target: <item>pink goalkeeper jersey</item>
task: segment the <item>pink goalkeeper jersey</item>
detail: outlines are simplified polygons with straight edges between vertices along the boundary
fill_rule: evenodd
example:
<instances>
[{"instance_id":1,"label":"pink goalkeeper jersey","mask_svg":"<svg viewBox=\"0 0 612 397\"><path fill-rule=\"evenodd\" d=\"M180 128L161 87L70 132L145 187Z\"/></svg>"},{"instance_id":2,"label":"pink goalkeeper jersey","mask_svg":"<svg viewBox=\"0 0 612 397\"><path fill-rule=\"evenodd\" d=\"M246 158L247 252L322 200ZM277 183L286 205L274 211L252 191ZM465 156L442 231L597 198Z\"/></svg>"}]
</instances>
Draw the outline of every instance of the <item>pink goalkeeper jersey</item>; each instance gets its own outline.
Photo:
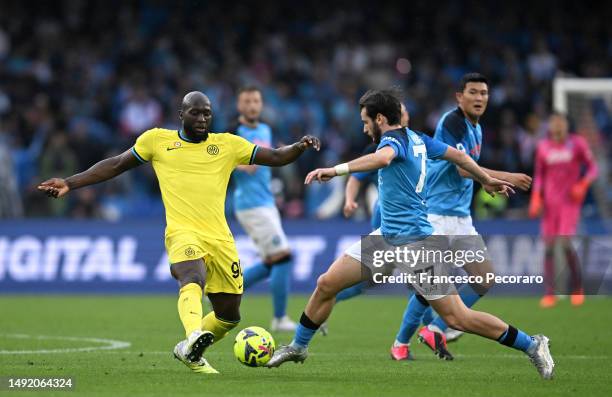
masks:
<instances>
[{"instance_id":1,"label":"pink goalkeeper jersey","mask_svg":"<svg viewBox=\"0 0 612 397\"><path fill-rule=\"evenodd\" d=\"M597 174L597 167L590 149L585 139L577 135L569 135L564 142L557 142L549 138L539 141L536 153L535 170L533 189L543 192L544 206L554 206L572 204L570 193L571 188L582 179L583 165L586 169L585 177L594 180Z\"/></svg>"}]
</instances>

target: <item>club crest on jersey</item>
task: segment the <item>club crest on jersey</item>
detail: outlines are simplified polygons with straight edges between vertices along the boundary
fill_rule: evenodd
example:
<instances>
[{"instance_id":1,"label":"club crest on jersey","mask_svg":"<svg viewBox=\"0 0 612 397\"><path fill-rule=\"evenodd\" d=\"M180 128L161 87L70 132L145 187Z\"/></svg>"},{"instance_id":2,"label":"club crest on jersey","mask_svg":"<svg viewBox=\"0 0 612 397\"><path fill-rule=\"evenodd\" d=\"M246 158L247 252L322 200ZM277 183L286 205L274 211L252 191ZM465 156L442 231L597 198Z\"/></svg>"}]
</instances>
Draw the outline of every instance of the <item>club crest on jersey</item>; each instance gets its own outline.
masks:
<instances>
[{"instance_id":1,"label":"club crest on jersey","mask_svg":"<svg viewBox=\"0 0 612 397\"><path fill-rule=\"evenodd\" d=\"M219 149L217 145L212 144L207 146L207 153L211 155L215 155L219 154Z\"/></svg>"},{"instance_id":2,"label":"club crest on jersey","mask_svg":"<svg viewBox=\"0 0 612 397\"><path fill-rule=\"evenodd\" d=\"M193 256L194 254L195 256L195 250L191 247L189 247L185 249L185 255L189 257Z\"/></svg>"}]
</instances>

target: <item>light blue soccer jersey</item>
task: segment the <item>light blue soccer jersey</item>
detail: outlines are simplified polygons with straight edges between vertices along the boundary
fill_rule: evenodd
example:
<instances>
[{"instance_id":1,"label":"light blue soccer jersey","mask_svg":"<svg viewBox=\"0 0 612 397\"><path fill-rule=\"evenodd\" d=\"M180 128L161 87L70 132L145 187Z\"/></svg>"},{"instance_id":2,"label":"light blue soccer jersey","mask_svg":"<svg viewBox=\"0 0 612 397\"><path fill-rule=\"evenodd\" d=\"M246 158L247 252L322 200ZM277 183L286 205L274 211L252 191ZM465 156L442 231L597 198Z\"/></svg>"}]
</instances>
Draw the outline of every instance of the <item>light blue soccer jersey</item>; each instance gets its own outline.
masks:
<instances>
[{"instance_id":1,"label":"light blue soccer jersey","mask_svg":"<svg viewBox=\"0 0 612 397\"><path fill-rule=\"evenodd\" d=\"M432 235L433 229L427 219L427 205L425 200L427 188L427 171L426 162L428 158L441 158L445 153L448 146L423 134L403 128L386 132L382 137L377 150L389 145L395 151L396 155L390 165L378 171L379 185L379 199L381 207L381 231L383 236L391 238L396 243L400 243Z\"/></svg>"},{"instance_id":2,"label":"light blue soccer jersey","mask_svg":"<svg viewBox=\"0 0 612 397\"><path fill-rule=\"evenodd\" d=\"M460 176L455 165L449 162L441 160L428 160L428 192L427 197L428 213L447 216L458 216L462 217L469 216L473 192L473 183L471 179ZM479 160L482 142L482 130L479 124L473 125L464 115L459 107L444 114L437 125L434 138L470 155L475 161Z\"/></svg>"},{"instance_id":3,"label":"light blue soccer jersey","mask_svg":"<svg viewBox=\"0 0 612 397\"><path fill-rule=\"evenodd\" d=\"M235 189L233 195L235 211L245 210L257 207L271 207L275 206L274 198L270 189L271 171L269 167L263 166L258 166L256 171L252 174L236 169L233 174L235 185ZM271 147L271 128L266 124L260 122L255 129L241 124L236 130L236 134L259 146L266 147Z\"/></svg>"}]
</instances>

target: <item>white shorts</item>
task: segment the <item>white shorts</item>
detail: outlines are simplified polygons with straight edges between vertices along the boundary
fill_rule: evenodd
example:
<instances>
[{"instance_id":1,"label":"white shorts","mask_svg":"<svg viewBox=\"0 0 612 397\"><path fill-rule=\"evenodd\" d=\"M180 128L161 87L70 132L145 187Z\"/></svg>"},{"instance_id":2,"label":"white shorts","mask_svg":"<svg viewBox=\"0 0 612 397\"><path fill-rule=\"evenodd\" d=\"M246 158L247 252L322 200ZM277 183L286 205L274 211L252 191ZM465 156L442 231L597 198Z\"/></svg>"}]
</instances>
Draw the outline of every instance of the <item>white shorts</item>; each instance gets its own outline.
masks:
<instances>
[{"instance_id":1,"label":"white shorts","mask_svg":"<svg viewBox=\"0 0 612 397\"><path fill-rule=\"evenodd\" d=\"M428 220L434 229L434 233L438 235L457 236L461 235L466 236L479 235L473 225L471 216L460 217L456 216L449 216L433 214L428 214L427 216Z\"/></svg>"},{"instance_id":2,"label":"white shorts","mask_svg":"<svg viewBox=\"0 0 612 397\"><path fill-rule=\"evenodd\" d=\"M361 262L361 252L362 254L361 245L361 237L359 240L350 246L345 250L345 254L355 259L360 262ZM378 228L370 233L369 235L372 236L382 236L382 234L380 228Z\"/></svg>"},{"instance_id":3,"label":"white shorts","mask_svg":"<svg viewBox=\"0 0 612 397\"><path fill-rule=\"evenodd\" d=\"M253 241L258 250L259 254L262 259L290 249L288 241L282 227L279 211L276 207L257 207L236 212L236 217L245 231Z\"/></svg>"},{"instance_id":4,"label":"white shorts","mask_svg":"<svg viewBox=\"0 0 612 397\"><path fill-rule=\"evenodd\" d=\"M434 229L434 234L448 236L452 249L459 250L465 250L480 251L484 252L483 256L488 260L490 260L486 246L483 239L476 230L473 225L471 216L460 217L458 216L449 216L433 214L428 214L428 220ZM467 263L456 263L456 267L462 267Z\"/></svg>"},{"instance_id":5,"label":"white shorts","mask_svg":"<svg viewBox=\"0 0 612 397\"><path fill-rule=\"evenodd\" d=\"M363 237L345 250L345 254L357 260L364 266L371 269L362 259L362 240L368 246L363 250L368 251L374 249L392 250L396 247L383 242L382 237L372 240L367 239L367 237ZM454 286L440 286L430 289L426 286L415 283L411 283L416 292L423 296L428 300L435 300L440 299L451 293L449 289L454 290ZM436 269L432 271L437 275L444 274L445 267L439 264L429 267ZM369 236L382 236L380 228L370 233ZM431 236L426 239L415 243L415 246L423 247L423 242L435 237ZM438 241L434 243L436 247L432 246L431 248L443 249L447 244L440 246ZM407 270L396 264L389 264L406 273ZM443 289L444 293L431 293L431 291ZM419 264L414 265L414 270L426 265ZM384 270L380 269L383 273L389 269ZM416 251L420 248L414 248ZM409 246L414 244L406 244Z\"/></svg>"}]
</instances>

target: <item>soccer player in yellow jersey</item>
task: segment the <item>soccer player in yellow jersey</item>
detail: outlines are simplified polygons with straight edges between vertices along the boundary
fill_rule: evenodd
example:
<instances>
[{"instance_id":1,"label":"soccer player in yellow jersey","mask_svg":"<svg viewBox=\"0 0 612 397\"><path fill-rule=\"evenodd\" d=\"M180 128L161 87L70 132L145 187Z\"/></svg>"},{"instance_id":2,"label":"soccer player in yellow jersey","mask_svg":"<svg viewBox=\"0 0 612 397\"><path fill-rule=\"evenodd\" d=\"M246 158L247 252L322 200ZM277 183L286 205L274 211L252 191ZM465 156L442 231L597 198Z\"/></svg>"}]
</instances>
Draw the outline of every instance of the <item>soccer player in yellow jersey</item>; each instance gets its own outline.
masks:
<instances>
[{"instance_id":1,"label":"soccer player in yellow jersey","mask_svg":"<svg viewBox=\"0 0 612 397\"><path fill-rule=\"evenodd\" d=\"M62 197L72 190L107 180L144 163L151 162L158 179L166 214L165 246L169 256L171 274L179 282L178 312L187 337L175 346L173 355L192 370L201 373L218 373L203 357L204 350L224 336L240 322L239 308L243 289L243 275L233 238L224 215L224 206L228 181L233 170L239 165L255 164L269 166L281 166L293 162L309 147L319 150L320 142L316 137L304 136L299 142L276 149L260 147L230 133L209 133L213 113L211 103L206 95L198 91L188 93L183 99L179 115L182 125L180 131L155 128L141 134L132 148L117 156L100 161L84 172L63 179L53 178L41 183L37 188L54 198ZM202 294L204 290L214 310L203 317Z\"/></svg>"}]
</instances>

